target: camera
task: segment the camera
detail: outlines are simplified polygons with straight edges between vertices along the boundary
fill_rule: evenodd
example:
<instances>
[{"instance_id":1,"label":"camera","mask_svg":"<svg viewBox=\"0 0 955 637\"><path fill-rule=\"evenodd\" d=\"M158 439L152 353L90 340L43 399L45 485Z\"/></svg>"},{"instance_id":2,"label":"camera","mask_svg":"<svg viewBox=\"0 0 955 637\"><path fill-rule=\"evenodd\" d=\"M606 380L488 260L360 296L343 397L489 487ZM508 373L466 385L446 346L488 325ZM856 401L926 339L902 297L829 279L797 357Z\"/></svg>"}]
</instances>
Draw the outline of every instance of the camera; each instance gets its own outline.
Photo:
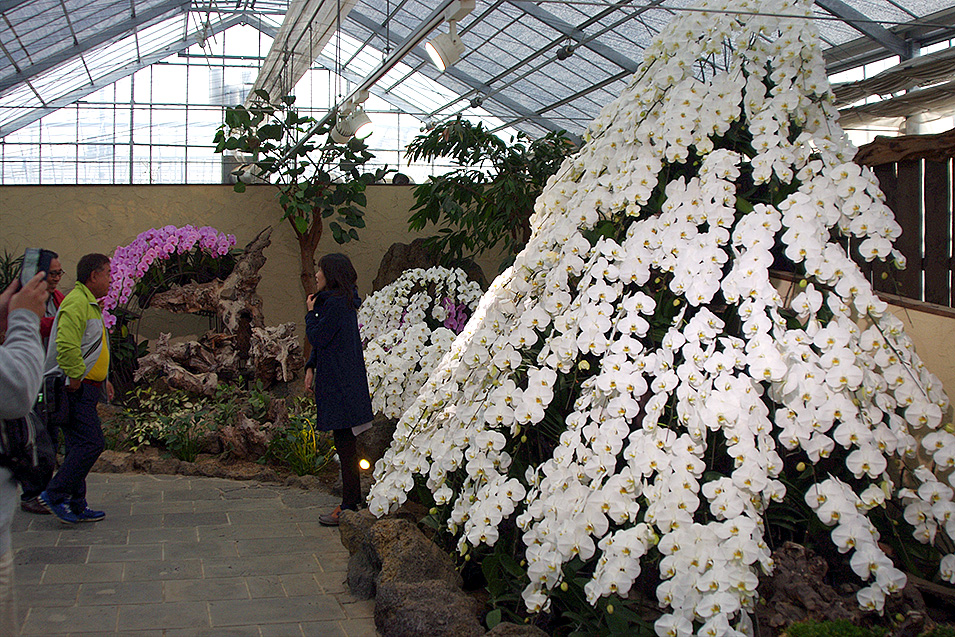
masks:
<instances>
[{"instance_id":1,"label":"camera","mask_svg":"<svg viewBox=\"0 0 955 637\"><path fill-rule=\"evenodd\" d=\"M50 268L54 253L44 249L28 248L24 251L20 276L20 285L21 289L40 271L48 273Z\"/></svg>"}]
</instances>

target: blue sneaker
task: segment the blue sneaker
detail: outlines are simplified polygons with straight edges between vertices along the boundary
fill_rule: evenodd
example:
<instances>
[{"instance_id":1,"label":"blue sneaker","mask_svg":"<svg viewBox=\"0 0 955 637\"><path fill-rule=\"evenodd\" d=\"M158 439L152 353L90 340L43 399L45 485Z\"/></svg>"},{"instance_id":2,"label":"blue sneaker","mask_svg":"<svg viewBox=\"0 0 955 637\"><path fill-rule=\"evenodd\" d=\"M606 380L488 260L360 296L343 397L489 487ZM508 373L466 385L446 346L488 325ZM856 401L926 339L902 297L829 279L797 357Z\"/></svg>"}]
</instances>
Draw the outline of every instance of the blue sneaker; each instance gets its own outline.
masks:
<instances>
[{"instance_id":1,"label":"blue sneaker","mask_svg":"<svg viewBox=\"0 0 955 637\"><path fill-rule=\"evenodd\" d=\"M87 507L80 511L72 511L73 515L78 518L78 522L96 522L104 519L106 515L105 511L93 510Z\"/></svg>"},{"instance_id":2,"label":"blue sneaker","mask_svg":"<svg viewBox=\"0 0 955 637\"><path fill-rule=\"evenodd\" d=\"M45 490L38 496L39 502L63 523L72 525L80 522L80 518L72 512L66 503L53 503L50 499L49 495Z\"/></svg>"}]
</instances>

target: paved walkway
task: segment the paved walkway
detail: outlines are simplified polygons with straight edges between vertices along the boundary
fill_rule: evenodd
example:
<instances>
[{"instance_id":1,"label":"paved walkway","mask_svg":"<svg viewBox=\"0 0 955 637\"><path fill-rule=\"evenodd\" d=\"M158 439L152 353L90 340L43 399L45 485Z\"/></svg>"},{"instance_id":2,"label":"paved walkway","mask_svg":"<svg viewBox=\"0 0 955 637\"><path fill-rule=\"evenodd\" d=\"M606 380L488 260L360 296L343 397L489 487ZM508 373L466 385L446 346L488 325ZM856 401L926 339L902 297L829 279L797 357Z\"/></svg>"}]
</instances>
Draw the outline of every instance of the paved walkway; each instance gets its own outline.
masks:
<instances>
[{"instance_id":1,"label":"paved walkway","mask_svg":"<svg viewBox=\"0 0 955 637\"><path fill-rule=\"evenodd\" d=\"M63 635L116 634L142 636L320 636L373 637L376 633L373 617L374 601L359 601L348 593L344 583L348 554L340 542L338 530L319 526L318 515L334 507L336 499L326 494L261 483L178 476L122 474L91 474L88 484L91 506L107 510L105 521L67 527L52 517L18 513L14 521L15 579L23 635Z\"/></svg>"}]
</instances>

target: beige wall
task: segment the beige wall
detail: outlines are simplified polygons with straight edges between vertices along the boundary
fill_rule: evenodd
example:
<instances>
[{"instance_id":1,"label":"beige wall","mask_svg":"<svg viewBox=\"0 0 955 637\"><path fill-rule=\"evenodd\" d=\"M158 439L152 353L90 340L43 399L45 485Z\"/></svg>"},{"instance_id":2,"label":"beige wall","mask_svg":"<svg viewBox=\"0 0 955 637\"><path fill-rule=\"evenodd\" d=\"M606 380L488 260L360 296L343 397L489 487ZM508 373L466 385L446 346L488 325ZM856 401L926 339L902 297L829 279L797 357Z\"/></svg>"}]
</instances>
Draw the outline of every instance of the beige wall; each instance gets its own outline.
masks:
<instances>
[{"instance_id":1,"label":"beige wall","mask_svg":"<svg viewBox=\"0 0 955 637\"><path fill-rule=\"evenodd\" d=\"M96 251L111 255L116 247L128 244L140 233L152 227L194 225L209 226L235 235L240 246L246 245L266 226L273 225L272 244L264 253L268 260L261 272L263 278L259 288L267 324L276 324L293 321L303 327L304 297L299 278L298 244L288 222L283 222L273 187L253 186L240 195L226 185L197 185L189 186L0 186L0 248L19 253L26 247L43 247L59 252L66 273L60 287L66 292L74 285L76 261L84 254ZM409 242L419 235L408 232L407 221L413 201L413 186L370 186L367 191L366 228L360 231L361 241L339 246L327 231L319 244L316 257L329 252L343 252L351 258L358 272L360 292L364 295L369 293L383 255L394 242ZM164 324L169 317L150 310L149 323ZM484 261L481 265L490 280L496 273L497 264Z\"/></svg>"},{"instance_id":2,"label":"beige wall","mask_svg":"<svg viewBox=\"0 0 955 637\"><path fill-rule=\"evenodd\" d=\"M207 225L234 234L242 247L269 224L274 228L260 287L267 324L276 324L293 321L302 326L304 299L298 276L298 245L287 222L282 222L273 187L255 185L242 194L233 193L231 186L198 185L188 186L0 186L0 247L16 253L28 246L50 248L60 253L66 274L60 288L69 289L74 284L76 260L90 251L111 254L117 246L129 244L143 230L164 225ZM407 220L413 201L413 187L373 186L367 190L366 227L360 232L361 240L339 247L326 232L315 254L342 251L352 259L358 271L360 291L367 295L384 252L395 242L409 242L418 236L407 231ZM951 397L955 391L955 318L893 306L893 310L905 323L925 364L941 379ZM154 313L145 317L151 325L168 326L172 317ZM202 320L182 319L177 330L205 329ZM480 262L489 280L497 274L497 263L490 259ZM151 328L144 336L153 336Z\"/></svg>"}]
</instances>

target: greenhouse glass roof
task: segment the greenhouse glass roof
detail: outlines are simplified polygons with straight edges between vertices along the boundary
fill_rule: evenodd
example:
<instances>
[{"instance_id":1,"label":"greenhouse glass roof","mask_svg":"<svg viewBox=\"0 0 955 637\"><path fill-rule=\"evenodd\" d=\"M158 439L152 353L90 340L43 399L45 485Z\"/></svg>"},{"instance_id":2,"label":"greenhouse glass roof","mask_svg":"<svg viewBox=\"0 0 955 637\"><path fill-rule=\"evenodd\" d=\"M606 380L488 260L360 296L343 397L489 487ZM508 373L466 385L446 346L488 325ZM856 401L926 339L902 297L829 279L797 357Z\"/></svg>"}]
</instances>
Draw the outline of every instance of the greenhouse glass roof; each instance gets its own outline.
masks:
<instances>
[{"instance_id":1,"label":"greenhouse glass roof","mask_svg":"<svg viewBox=\"0 0 955 637\"><path fill-rule=\"evenodd\" d=\"M677 12L693 11L693 0L651 0L611 2L596 0L476 0L476 6L456 24L466 52L442 74L429 62L423 46L427 38L448 30L445 13L454 10L455 0L245 0L193 2L181 0L0 0L0 134L1 138L144 67L184 51L239 23L253 26L276 40L255 85L272 87L293 84L316 60L358 85L372 77L370 92L427 122L481 109L495 118L501 128L514 128L535 136L560 128L579 135L604 105L618 95L651 40ZM816 0L814 12L831 74L880 60L917 58L923 48L955 38L955 0ZM910 108L919 109L913 90L955 77L953 55L933 63L932 82L920 80L918 71L903 77L890 93L908 92ZM887 85L870 83L847 91L858 101ZM936 89L931 108L955 110L955 99L939 98ZM436 92L426 77L445 88ZM745 11L745 1L730 5Z\"/></svg>"}]
</instances>

